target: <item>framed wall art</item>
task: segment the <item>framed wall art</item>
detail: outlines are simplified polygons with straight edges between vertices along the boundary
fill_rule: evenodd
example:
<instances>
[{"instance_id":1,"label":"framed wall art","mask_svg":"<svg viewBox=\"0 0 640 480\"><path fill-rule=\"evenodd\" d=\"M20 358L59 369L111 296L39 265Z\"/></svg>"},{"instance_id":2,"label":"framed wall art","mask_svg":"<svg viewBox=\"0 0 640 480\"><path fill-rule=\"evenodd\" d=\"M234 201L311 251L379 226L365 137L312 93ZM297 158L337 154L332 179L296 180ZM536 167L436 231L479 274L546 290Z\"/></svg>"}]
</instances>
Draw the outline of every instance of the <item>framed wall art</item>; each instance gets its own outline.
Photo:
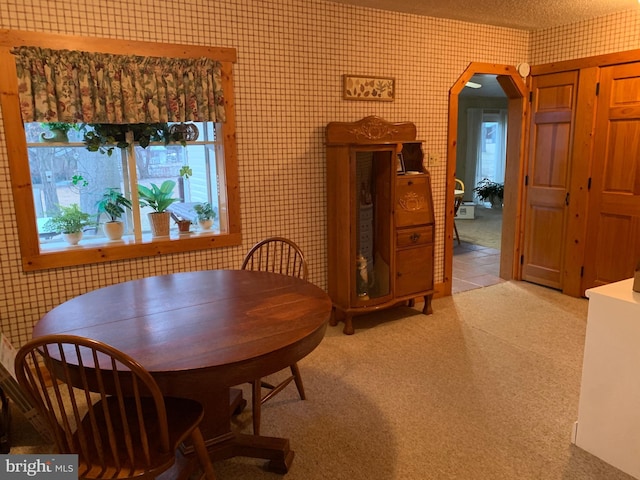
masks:
<instances>
[{"instance_id":1,"label":"framed wall art","mask_svg":"<svg viewBox=\"0 0 640 480\"><path fill-rule=\"evenodd\" d=\"M386 77L374 77L351 75L344 74L343 77L343 99L348 100L373 101L394 101L395 97L395 79Z\"/></svg>"}]
</instances>

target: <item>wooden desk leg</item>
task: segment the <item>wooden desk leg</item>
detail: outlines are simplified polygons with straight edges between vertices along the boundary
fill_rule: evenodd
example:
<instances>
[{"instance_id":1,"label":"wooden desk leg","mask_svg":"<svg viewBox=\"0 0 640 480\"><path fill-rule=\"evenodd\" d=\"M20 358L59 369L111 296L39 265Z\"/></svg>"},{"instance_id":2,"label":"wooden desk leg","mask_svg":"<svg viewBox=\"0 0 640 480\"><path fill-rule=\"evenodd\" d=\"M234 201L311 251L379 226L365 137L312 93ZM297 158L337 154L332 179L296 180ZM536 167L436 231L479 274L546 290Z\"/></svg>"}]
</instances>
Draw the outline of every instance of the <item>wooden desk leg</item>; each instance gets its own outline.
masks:
<instances>
[{"instance_id":1,"label":"wooden desk leg","mask_svg":"<svg viewBox=\"0 0 640 480\"><path fill-rule=\"evenodd\" d=\"M349 335L353 334L354 330L352 320L353 315L347 312L340 310L333 306L332 311L330 318L329 324L332 326L336 326L341 321L345 322L344 323L343 333Z\"/></svg>"},{"instance_id":2,"label":"wooden desk leg","mask_svg":"<svg viewBox=\"0 0 640 480\"><path fill-rule=\"evenodd\" d=\"M422 313L426 315L434 313L433 312L433 310L431 302L432 302L432 295L425 295L424 298L424 304Z\"/></svg>"},{"instance_id":3,"label":"wooden desk leg","mask_svg":"<svg viewBox=\"0 0 640 480\"><path fill-rule=\"evenodd\" d=\"M345 313L344 318L344 324L343 333L347 335L350 335L354 334L353 320L353 315L349 313Z\"/></svg>"}]
</instances>

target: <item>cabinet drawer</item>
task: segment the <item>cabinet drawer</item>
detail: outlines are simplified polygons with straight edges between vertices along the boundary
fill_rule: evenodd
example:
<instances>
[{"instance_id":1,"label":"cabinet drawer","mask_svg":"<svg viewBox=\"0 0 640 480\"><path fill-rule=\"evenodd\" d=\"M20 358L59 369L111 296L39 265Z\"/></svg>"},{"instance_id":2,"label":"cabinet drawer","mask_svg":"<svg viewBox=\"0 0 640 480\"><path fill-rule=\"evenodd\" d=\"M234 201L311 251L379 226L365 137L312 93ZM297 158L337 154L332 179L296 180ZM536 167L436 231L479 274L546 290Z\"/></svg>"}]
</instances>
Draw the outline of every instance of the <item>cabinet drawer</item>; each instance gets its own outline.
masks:
<instances>
[{"instance_id":1,"label":"cabinet drawer","mask_svg":"<svg viewBox=\"0 0 640 480\"><path fill-rule=\"evenodd\" d=\"M398 229L396 233L397 245L398 248L429 244L433 241L433 225L429 225L423 227L407 229Z\"/></svg>"}]
</instances>

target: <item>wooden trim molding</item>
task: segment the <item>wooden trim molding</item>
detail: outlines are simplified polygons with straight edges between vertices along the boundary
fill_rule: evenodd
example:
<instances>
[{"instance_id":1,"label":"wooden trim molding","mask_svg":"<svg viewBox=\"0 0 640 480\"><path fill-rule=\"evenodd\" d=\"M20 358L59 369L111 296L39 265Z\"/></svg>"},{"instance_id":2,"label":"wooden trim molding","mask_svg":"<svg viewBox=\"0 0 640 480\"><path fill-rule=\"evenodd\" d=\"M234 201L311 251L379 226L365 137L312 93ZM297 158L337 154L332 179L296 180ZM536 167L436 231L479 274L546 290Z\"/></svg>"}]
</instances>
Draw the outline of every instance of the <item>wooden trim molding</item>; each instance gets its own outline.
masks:
<instances>
[{"instance_id":1,"label":"wooden trim molding","mask_svg":"<svg viewBox=\"0 0 640 480\"><path fill-rule=\"evenodd\" d=\"M374 116L369 116L355 122L331 122L327 125L325 134L327 145L353 144L392 144L416 140L417 131L416 126L412 123L408 122L398 123L390 123L381 118Z\"/></svg>"},{"instance_id":2,"label":"wooden trim molding","mask_svg":"<svg viewBox=\"0 0 640 480\"><path fill-rule=\"evenodd\" d=\"M491 74L496 76L508 99L508 126L507 159L505 173L505 186L501 251L500 276L505 279L517 278L520 252L519 240L521 209L521 186L523 182L524 168L523 164L525 143L524 133L526 124L528 88L514 66L472 62L449 90L449 100L447 170L445 223L443 296L450 295L452 290L453 234L454 196L456 173L458 128L458 95L475 74Z\"/></svg>"},{"instance_id":3,"label":"wooden trim molding","mask_svg":"<svg viewBox=\"0 0 640 480\"><path fill-rule=\"evenodd\" d=\"M626 51L583 58L543 64L531 67L531 75L534 76L550 73L554 73L592 68L597 68L614 65L636 62L640 61L640 49L636 49Z\"/></svg>"},{"instance_id":4,"label":"wooden trim molding","mask_svg":"<svg viewBox=\"0 0 640 480\"><path fill-rule=\"evenodd\" d=\"M196 45L161 43L142 41L138 41L93 37L86 37L14 30L0 29L0 47L34 46L44 48L76 50L126 55L157 56L160 51L162 57L179 58L194 58L205 57L224 62L236 63L237 59L236 49L232 48L201 46Z\"/></svg>"}]
</instances>

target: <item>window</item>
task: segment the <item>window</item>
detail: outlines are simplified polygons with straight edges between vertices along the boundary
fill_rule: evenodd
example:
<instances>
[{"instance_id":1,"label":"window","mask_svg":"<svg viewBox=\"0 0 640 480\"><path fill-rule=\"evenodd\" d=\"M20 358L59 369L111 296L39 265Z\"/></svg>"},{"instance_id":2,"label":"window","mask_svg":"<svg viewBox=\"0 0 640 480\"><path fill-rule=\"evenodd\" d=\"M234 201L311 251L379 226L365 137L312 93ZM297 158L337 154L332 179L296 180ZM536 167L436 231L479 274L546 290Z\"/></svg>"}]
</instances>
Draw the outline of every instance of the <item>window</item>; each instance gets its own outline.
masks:
<instances>
[{"instance_id":1,"label":"window","mask_svg":"<svg viewBox=\"0 0 640 480\"><path fill-rule=\"evenodd\" d=\"M473 185L477 185L484 179L488 179L493 182L504 183L506 159L507 110L502 109L496 110L490 110L479 108L468 108L467 113L467 152L466 167L468 172L472 172L469 182L473 181Z\"/></svg>"},{"instance_id":2,"label":"window","mask_svg":"<svg viewBox=\"0 0 640 480\"><path fill-rule=\"evenodd\" d=\"M219 124L201 122L188 125L193 132L197 132L197 138L182 145L178 143L167 145L153 143L144 148L137 142L125 149L110 147L110 152L89 151L83 141L84 133L76 124L54 123L30 123L25 125L36 220L41 251L52 251L68 247L61 230L52 225L51 218L65 207L77 205L81 211L90 215L92 224L83 228L82 245L103 244L109 240L101 227L113 217L98 208L104 194L116 189L135 205L140 203L137 185L145 186L160 185L167 180L175 183L170 196L173 202L168 207L174 221L170 222L170 237L186 234L178 231L177 220L190 220L189 234L211 234L228 233L228 219L220 215L220 205L225 203L224 193L218 187L224 174L224 159L215 154L221 146L216 134ZM152 240L148 214L154 211L146 205L138 212L132 208L122 208L121 219L124 223L124 234L121 241ZM209 203L213 212L213 228L198 228L198 215L194 207ZM84 131L94 132L93 127L85 127ZM131 174L135 170L135 184Z\"/></svg>"},{"instance_id":3,"label":"window","mask_svg":"<svg viewBox=\"0 0 640 480\"><path fill-rule=\"evenodd\" d=\"M73 38L82 50L152 56L160 50L166 57L213 58L222 64L222 79L225 96L226 121L220 123L206 122L192 122L198 131L198 138L181 143L152 142L144 148L130 136L131 144L128 148L114 148L111 155L97 151L89 151L82 136L93 127L86 125L84 130L70 129L66 138L55 138L51 123L22 123L18 99L15 61L10 52L20 38L20 45L70 48L69 37L23 32L11 32L0 46L0 69L15 73L0 77L0 97L5 123L7 146L10 152L10 168L24 270L34 270L241 244L233 100L232 63L235 59L235 50L191 46L187 49L180 45L121 42L110 40ZM166 237L152 236L148 213L152 210L139 199L138 186L161 185L166 179L176 183L172 191L170 234ZM104 213L99 215L97 204L108 189L116 189L132 202L132 208L126 208L122 218L125 225L124 235L120 241L110 241L96 222L105 223L109 218ZM84 227L83 238L77 246L66 244L61 231L49 222L60 210L75 205L89 216L89 225ZM200 230L194 206L209 203L215 213L214 226L209 230ZM191 233L181 235L174 220L185 218L192 221ZM168 127L184 124L167 123Z\"/></svg>"}]
</instances>

